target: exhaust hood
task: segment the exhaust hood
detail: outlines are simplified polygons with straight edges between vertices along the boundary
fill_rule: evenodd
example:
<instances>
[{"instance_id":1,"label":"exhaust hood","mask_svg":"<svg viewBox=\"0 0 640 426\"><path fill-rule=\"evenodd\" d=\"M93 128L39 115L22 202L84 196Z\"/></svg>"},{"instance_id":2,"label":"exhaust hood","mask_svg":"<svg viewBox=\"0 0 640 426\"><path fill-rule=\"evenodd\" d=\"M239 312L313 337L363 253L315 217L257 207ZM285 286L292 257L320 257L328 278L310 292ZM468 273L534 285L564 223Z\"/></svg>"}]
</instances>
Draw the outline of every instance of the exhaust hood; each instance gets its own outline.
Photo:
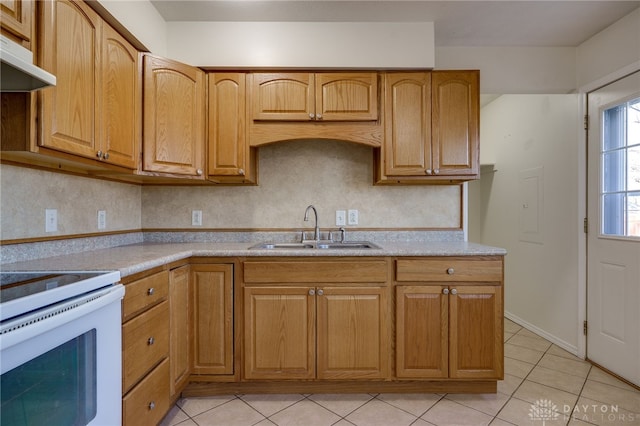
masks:
<instances>
[{"instance_id":1,"label":"exhaust hood","mask_svg":"<svg viewBox=\"0 0 640 426\"><path fill-rule=\"evenodd\" d=\"M0 75L0 92L27 92L37 90L51 86L55 86L56 82L56 77L33 64L33 56L32 52L16 43L4 36L0 35L0 60L1 64Z\"/></svg>"}]
</instances>

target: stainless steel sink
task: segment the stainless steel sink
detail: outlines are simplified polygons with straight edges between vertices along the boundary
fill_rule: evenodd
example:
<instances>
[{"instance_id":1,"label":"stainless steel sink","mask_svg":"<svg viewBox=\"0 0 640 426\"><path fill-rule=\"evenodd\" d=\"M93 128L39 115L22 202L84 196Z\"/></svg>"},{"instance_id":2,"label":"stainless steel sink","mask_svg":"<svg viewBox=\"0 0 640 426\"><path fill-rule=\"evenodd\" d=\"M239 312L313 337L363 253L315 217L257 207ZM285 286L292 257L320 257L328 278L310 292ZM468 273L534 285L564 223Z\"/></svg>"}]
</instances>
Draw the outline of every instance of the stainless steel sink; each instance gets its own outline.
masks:
<instances>
[{"instance_id":1,"label":"stainless steel sink","mask_svg":"<svg viewBox=\"0 0 640 426\"><path fill-rule=\"evenodd\" d=\"M314 249L337 250L349 249L353 250L362 249L380 249L380 247L370 242L365 241L359 242L354 241L344 242L325 242L321 241L319 242L311 241L313 242L295 243L273 243L269 242L265 243L260 243L250 247L251 250L287 250Z\"/></svg>"}]
</instances>

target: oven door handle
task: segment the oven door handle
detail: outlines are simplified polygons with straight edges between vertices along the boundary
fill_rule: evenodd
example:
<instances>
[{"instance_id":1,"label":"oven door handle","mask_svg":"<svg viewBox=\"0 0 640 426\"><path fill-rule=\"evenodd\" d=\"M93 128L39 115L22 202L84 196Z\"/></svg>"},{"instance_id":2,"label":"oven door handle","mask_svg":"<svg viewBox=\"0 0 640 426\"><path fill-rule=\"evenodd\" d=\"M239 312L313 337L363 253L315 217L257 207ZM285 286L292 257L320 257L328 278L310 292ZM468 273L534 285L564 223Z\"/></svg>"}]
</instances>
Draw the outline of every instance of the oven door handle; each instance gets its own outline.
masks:
<instances>
[{"instance_id":1,"label":"oven door handle","mask_svg":"<svg viewBox=\"0 0 640 426\"><path fill-rule=\"evenodd\" d=\"M118 284L72 299L61 302L41 310L8 321L0 326L0 349L4 350L40 335L89 314L123 298L125 291L123 284Z\"/></svg>"}]
</instances>

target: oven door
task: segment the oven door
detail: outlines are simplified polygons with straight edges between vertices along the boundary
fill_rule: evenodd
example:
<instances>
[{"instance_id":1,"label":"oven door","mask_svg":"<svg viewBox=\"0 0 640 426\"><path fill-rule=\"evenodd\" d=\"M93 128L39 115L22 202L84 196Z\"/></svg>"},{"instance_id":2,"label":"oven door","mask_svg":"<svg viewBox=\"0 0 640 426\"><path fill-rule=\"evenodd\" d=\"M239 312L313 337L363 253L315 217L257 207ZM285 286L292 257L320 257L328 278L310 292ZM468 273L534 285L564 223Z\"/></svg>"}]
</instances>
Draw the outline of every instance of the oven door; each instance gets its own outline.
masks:
<instances>
[{"instance_id":1,"label":"oven door","mask_svg":"<svg viewBox=\"0 0 640 426\"><path fill-rule=\"evenodd\" d=\"M0 424L27 425L121 425L121 300L124 294L124 286L116 285L3 323L0 338L1 401Z\"/></svg>"}]
</instances>

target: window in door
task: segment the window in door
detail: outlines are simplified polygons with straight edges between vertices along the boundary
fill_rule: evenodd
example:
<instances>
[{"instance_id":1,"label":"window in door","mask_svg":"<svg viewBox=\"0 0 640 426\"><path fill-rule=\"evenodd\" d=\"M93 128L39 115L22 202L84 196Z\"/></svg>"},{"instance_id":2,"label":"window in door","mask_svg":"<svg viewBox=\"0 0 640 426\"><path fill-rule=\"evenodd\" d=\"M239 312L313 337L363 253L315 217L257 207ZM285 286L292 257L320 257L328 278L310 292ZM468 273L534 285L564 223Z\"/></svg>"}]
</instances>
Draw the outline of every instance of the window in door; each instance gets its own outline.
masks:
<instances>
[{"instance_id":1,"label":"window in door","mask_svg":"<svg viewBox=\"0 0 640 426\"><path fill-rule=\"evenodd\" d=\"M602 215L602 226L601 233L606 236L629 237L640 237L640 97L605 109L602 116L602 127L601 174L602 178L600 191Z\"/></svg>"}]
</instances>

